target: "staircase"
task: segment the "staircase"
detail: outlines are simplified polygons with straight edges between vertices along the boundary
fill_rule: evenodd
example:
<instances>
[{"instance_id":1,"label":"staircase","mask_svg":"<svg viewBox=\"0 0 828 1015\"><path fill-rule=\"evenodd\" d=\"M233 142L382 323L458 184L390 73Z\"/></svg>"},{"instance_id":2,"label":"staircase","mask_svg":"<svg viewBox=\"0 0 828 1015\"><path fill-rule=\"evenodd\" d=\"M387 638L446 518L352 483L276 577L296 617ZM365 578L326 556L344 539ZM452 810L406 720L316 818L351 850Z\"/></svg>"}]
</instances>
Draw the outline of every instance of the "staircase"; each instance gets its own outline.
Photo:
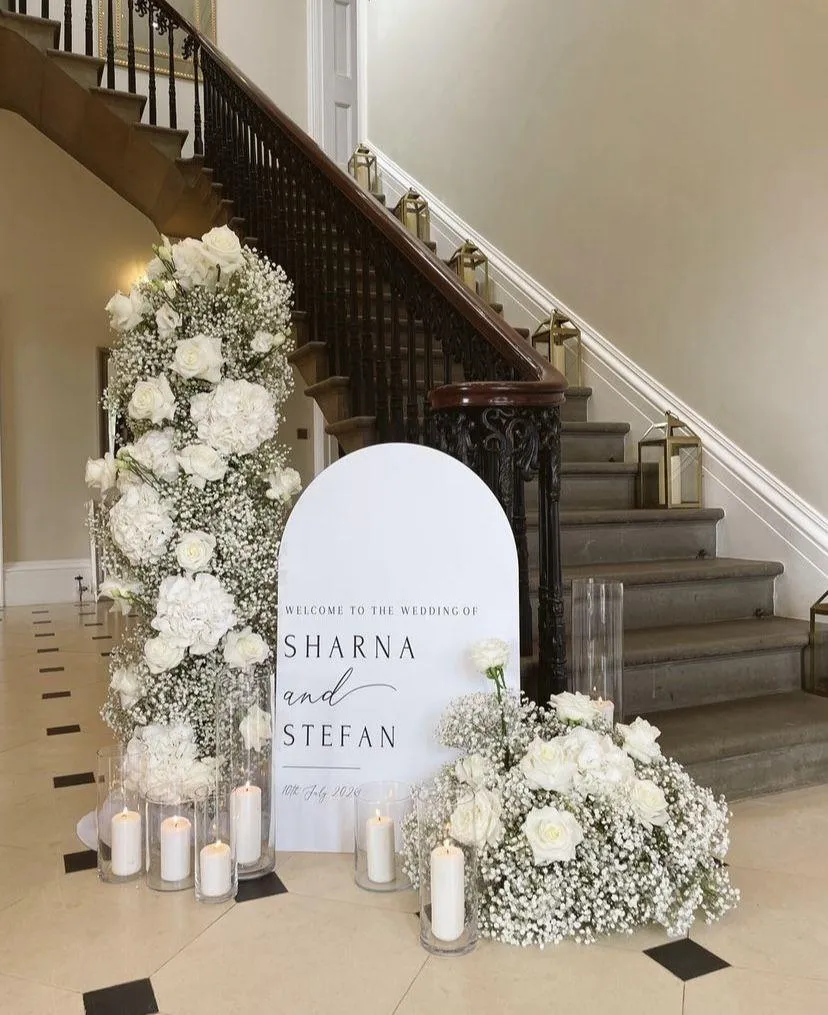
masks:
<instances>
[{"instance_id":1,"label":"staircase","mask_svg":"<svg viewBox=\"0 0 828 1015\"><path fill-rule=\"evenodd\" d=\"M590 388L570 388L536 353L521 330L508 327L497 304L484 305L438 259L434 249L413 238L371 197L329 163L313 143L163 0L153 3L164 39L177 35L196 57L194 159L181 159L184 132L156 124L153 75L149 110L140 95L99 87L105 60L58 50L61 25L48 19L0 12L0 106L17 111L173 235L199 235L214 224L228 222L249 242L283 264L297 285L297 347L291 358L344 454L379 441L410 440L437 446L466 462L493 487L515 532L520 569L522 668L526 690L541 697L564 686L564 624L571 580L589 574L625 583L625 702L628 712L646 715L663 729L662 745L705 783L736 797L828 780L828 701L800 691L808 624L774 615L774 581L783 571L779 563L718 558L716 549L721 510L643 510L635 507L635 465L626 461L629 425L589 420ZM183 99L169 80L171 109ZM108 82L113 80L111 52L106 60Z\"/></svg>"}]
</instances>

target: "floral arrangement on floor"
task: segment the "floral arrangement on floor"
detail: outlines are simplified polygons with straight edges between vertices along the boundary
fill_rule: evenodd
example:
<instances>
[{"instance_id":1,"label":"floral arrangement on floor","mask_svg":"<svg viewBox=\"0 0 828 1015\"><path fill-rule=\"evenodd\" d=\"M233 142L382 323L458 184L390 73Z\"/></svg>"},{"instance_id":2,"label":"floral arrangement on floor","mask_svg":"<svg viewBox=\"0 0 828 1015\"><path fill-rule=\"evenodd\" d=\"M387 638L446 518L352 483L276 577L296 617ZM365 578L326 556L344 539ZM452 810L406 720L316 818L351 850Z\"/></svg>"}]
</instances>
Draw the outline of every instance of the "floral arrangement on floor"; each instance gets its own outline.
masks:
<instances>
[{"instance_id":1,"label":"floral arrangement on floor","mask_svg":"<svg viewBox=\"0 0 828 1015\"><path fill-rule=\"evenodd\" d=\"M264 666L275 649L277 606L277 552L290 504L300 488L298 473L287 465L287 452L277 439L281 408L293 388L290 364L292 288L281 269L242 245L228 227L171 245L164 237L141 280L127 294L117 293L106 305L115 337L110 360L112 376L104 404L124 422L130 441L116 453L87 463L86 483L100 491L102 502L93 527L106 578L100 592L133 617L110 659L110 692L101 713L122 743L141 744L149 765L148 780L157 789L174 779L191 789L208 780L214 768L214 689L218 675L227 668L247 671Z\"/></svg>"},{"instance_id":2,"label":"floral arrangement on floor","mask_svg":"<svg viewBox=\"0 0 828 1015\"><path fill-rule=\"evenodd\" d=\"M585 695L566 692L551 697L548 707L539 707L507 692L503 678L509 652L505 643L495 639L480 643L472 652L476 667L494 683L496 694L477 693L455 700L444 713L436 733L440 744L463 752L456 762L443 767L433 785L440 806L433 820L441 822L455 840L479 848L479 928L482 935L511 944L542 946L568 939L588 943L602 935L631 932L645 925L660 924L672 935L685 934L699 912L711 923L736 905L739 893L731 886L724 859L729 843L727 803L696 783L678 763L663 756L657 742L661 731L643 719L609 729L595 702ZM418 883L418 826L414 815L404 825L405 867L414 884Z\"/></svg>"}]
</instances>

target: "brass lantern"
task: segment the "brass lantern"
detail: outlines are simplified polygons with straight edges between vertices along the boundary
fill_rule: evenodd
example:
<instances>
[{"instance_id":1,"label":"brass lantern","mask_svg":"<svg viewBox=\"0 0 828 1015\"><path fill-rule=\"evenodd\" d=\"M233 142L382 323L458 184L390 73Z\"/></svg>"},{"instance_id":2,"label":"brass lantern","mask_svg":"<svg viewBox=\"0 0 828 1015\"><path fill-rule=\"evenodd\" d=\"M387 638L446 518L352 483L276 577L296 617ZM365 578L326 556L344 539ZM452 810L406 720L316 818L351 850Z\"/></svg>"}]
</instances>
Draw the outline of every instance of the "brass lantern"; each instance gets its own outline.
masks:
<instances>
[{"instance_id":1,"label":"brass lantern","mask_svg":"<svg viewBox=\"0 0 828 1015\"><path fill-rule=\"evenodd\" d=\"M377 192L377 157L365 144L359 144L354 151L348 162L349 173L354 177L359 184L372 193Z\"/></svg>"},{"instance_id":2,"label":"brass lantern","mask_svg":"<svg viewBox=\"0 0 828 1015\"><path fill-rule=\"evenodd\" d=\"M401 198L394 209L394 214L403 224L407 230L425 242L430 241L430 215L428 203L415 189L409 188L408 192Z\"/></svg>"},{"instance_id":3,"label":"brass lantern","mask_svg":"<svg viewBox=\"0 0 828 1015\"><path fill-rule=\"evenodd\" d=\"M671 413L666 412L666 422L652 425L638 444L639 480L639 501L642 508L700 508L702 499L702 446L700 438L684 423Z\"/></svg>"},{"instance_id":4,"label":"brass lantern","mask_svg":"<svg viewBox=\"0 0 828 1015\"><path fill-rule=\"evenodd\" d=\"M540 323L531 338L533 346L545 356L557 370L563 374L572 386L582 387L582 342L580 329L563 313L556 309L551 312L550 317Z\"/></svg>"},{"instance_id":5,"label":"brass lantern","mask_svg":"<svg viewBox=\"0 0 828 1015\"><path fill-rule=\"evenodd\" d=\"M490 289L488 258L471 240L467 240L457 249L448 262L450 269L454 270L468 288L477 293L488 302ZM482 269L483 278L482 283L478 281L478 269Z\"/></svg>"},{"instance_id":6,"label":"brass lantern","mask_svg":"<svg viewBox=\"0 0 828 1015\"><path fill-rule=\"evenodd\" d=\"M809 678L806 688L810 692L824 695L828 695L828 591L810 608L810 659Z\"/></svg>"}]
</instances>

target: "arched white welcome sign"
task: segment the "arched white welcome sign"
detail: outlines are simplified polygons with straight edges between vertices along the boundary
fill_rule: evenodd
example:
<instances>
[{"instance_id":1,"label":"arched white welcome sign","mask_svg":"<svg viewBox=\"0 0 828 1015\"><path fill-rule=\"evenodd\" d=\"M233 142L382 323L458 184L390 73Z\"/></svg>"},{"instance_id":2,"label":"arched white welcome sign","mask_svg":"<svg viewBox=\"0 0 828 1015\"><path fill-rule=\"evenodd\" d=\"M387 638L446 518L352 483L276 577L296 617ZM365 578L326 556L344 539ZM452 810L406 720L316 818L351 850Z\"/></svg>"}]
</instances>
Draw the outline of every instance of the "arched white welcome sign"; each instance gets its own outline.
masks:
<instances>
[{"instance_id":1,"label":"arched white welcome sign","mask_svg":"<svg viewBox=\"0 0 828 1015\"><path fill-rule=\"evenodd\" d=\"M279 614L275 722L275 766L276 843L279 850L345 851L353 848L353 797L360 783L378 779L422 780L449 756L435 744L433 732L443 708L455 696L492 687L468 662L469 646L485 637L501 637L511 645L508 684L518 687L518 568L514 539L503 510L489 489L472 471L445 454L416 445L385 444L351 454L321 473L301 496L285 528L279 559Z\"/></svg>"}]
</instances>

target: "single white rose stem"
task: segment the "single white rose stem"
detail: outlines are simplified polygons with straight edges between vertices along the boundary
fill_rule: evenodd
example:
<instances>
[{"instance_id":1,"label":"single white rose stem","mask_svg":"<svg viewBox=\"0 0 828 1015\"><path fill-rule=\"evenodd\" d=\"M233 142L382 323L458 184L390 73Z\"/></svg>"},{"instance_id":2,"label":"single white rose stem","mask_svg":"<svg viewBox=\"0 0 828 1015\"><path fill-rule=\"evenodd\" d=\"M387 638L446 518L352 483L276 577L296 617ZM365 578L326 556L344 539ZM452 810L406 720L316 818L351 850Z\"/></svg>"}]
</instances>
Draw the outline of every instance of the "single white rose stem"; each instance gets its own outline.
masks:
<instances>
[{"instance_id":1,"label":"single white rose stem","mask_svg":"<svg viewBox=\"0 0 828 1015\"><path fill-rule=\"evenodd\" d=\"M110 830L111 840L111 871L114 876L123 877L130 876L139 872L142 865L142 825L140 813L123 808L124 810L112 816Z\"/></svg>"},{"instance_id":2,"label":"single white rose stem","mask_svg":"<svg viewBox=\"0 0 828 1015\"><path fill-rule=\"evenodd\" d=\"M233 790L231 796L231 817L234 836L236 859L239 864L249 864L257 862L261 856L262 838L262 813L261 788L247 784Z\"/></svg>"},{"instance_id":3,"label":"single white rose stem","mask_svg":"<svg viewBox=\"0 0 828 1015\"><path fill-rule=\"evenodd\" d=\"M465 922L465 907L464 874L465 860L462 850L446 841L432 850L430 860L431 892L431 927L435 938L448 942L456 941L463 933Z\"/></svg>"},{"instance_id":4,"label":"single white rose stem","mask_svg":"<svg viewBox=\"0 0 828 1015\"><path fill-rule=\"evenodd\" d=\"M178 815L162 820L160 829L161 880L171 882L182 881L189 877L191 870L191 822L186 818Z\"/></svg>"},{"instance_id":5,"label":"single white rose stem","mask_svg":"<svg viewBox=\"0 0 828 1015\"><path fill-rule=\"evenodd\" d=\"M232 860L230 846L220 841L216 841L206 845L200 850L199 859L199 886L201 894L206 897L222 897L230 892L232 880L231 875Z\"/></svg>"},{"instance_id":6,"label":"single white rose stem","mask_svg":"<svg viewBox=\"0 0 828 1015\"><path fill-rule=\"evenodd\" d=\"M367 861L367 875L369 880L376 883L389 883L395 880L396 876L395 849L395 825L393 819L389 816L384 816L377 810L376 815L367 820L365 832Z\"/></svg>"}]
</instances>

